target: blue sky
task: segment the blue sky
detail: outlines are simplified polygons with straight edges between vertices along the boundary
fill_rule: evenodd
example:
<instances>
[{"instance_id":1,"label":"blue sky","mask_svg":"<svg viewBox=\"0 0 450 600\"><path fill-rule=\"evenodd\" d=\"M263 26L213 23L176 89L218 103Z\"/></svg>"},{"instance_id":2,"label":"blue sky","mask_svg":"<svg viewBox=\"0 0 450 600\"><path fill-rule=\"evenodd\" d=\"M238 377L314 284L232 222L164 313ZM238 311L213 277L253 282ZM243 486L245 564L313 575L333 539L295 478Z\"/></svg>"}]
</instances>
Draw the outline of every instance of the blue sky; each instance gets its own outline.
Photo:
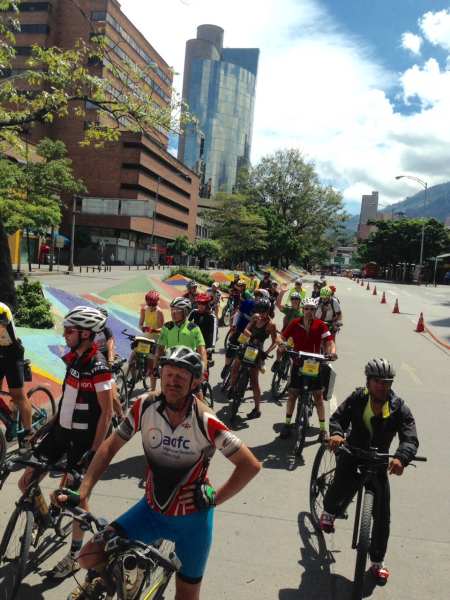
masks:
<instances>
[{"instance_id":1,"label":"blue sky","mask_svg":"<svg viewBox=\"0 0 450 600\"><path fill-rule=\"evenodd\" d=\"M225 45L261 48L252 150L252 162L281 148L297 147L314 163L322 181L333 185L342 192L347 208L353 212L358 210L362 194L378 189L382 203L396 202L418 190L409 180L395 181L395 175L408 172L424 179L431 185L450 180L450 128L444 126L450 113L450 0L264 0L165 0L155 13L151 3L140 0L121 0L122 8L177 73L174 84L181 90L185 42L196 35L196 27L203 23L214 23L225 28Z\"/></svg>"}]
</instances>

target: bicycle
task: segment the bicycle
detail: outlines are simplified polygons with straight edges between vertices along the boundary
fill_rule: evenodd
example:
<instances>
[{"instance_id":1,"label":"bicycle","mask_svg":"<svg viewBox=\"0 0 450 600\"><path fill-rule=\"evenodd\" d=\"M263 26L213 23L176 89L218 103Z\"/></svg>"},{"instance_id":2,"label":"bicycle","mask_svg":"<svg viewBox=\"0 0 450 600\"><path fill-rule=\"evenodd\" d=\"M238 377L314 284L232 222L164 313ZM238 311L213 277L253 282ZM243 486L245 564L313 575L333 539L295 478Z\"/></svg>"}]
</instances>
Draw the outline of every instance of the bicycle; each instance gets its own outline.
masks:
<instances>
[{"instance_id":1,"label":"bicycle","mask_svg":"<svg viewBox=\"0 0 450 600\"><path fill-rule=\"evenodd\" d=\"M64 466L60 463L53 465L43 460L15 458L4 465L0 471L0 491L11 472L15 470L14 466L33 467L35 475L25 491L16 503L15 508L7 524L0 543L0 563L10 562L13 566L13 582L9 600L14 600L19 590L22 581L26 574L31 546L35 547L35 556L39 554L41 540L48 529L53 529L57 537L62 540L66 538L71 529L72 519L67 520L60 509L52 504L48 506L43 496L39 483L42 476L46 474L54 474L59 475L64 470ZM77 486L81 481L81 475L75 470L65 471L60 483L61 488L66 486L70 477L70 485Z\"/></svg>"},{"instance_id":2,"label":"bicycle","mask_svg":"<svg viewBox=\"0 0 450 600\"><path fill-rule=\"evenodd\" d=\"M105 546L106 564L102 573L102 577L94 577L95 583L95 592L90 594L91 600L109 600L116 596L118 600L136 600L140 597L144 600L161 600L173 574L179 571L181 564L173 549L175 544L167 540L161 540L158 544L148 545L136 540L121 537L112 530L107 538ZM94 533L103 531L108 527L108 522L76 507L66 506L62 514L69 514L80 523L82 529Z\"/></svg>"},{"instance_id":3,"label":"bicycle","mask_svg":"<svg viewBox=\"0 0 450 600\"><path fill-rule=\"evenodd\" d=\"M230 417L230 421L234 421L237 415L240 406L244 398L245 393L248 387L250 379L250 369L255 368L257 364L261 351L261 349L249 343L244 343L237 346L230 344L229 348L234 352L240 360L240 366L236 381L234 385L230 390L231 396Z\"/></svg>"},{"instance_id":4,"label":"bicycle","mask_svg":"<svg viewBox=\"0 0 450 600\"><path fill-rule=\"evenodd\" d=\"M297 457L301 456L305 445L306 437L306 433L309 427L309 423L312 416L315 404L311 388L312 384L320 374L320 365L327 360L326 356L319 354L291 350L287 349L285 353L294 360L300 358L300 364L298 367L293 361L293 368L299 368L302 378L302 387L297 402L297 408L295 422L295 438L294 453Z\"/></svg>"},{"instance_id":5,"label":"bicycle","mask_svg":"<svg viewBox=\"0 0 450 600\"><path fill-rule=\"evenodd\" d=\"M129 408L130 404L126 375L123 366L128 360L117 356L114 363L111 367L111 371L116 385L118 397L122 408L123 414L126 414ZM119 424L117 416L115 414L112 419L113 425L116 428Z\"/></svg>"},{"instance_id":6,"label":"bicycle","mask_svg":"<svg viewBox=\"0 0 450 600\"><path fill-rule=\"evenodd\" d=\"M226 304L222 311L222 314L220 319L219 324L226 327L230 327L232 319L233 314L235 310L235 301L233 297L229 296Z\"/></svg>"},{"instance_id":7,"label":"bicycle","mask_svg":"<svg viewBox=\"0 0 450 600\"><path fill-rule=\"evenodd\" d=\"M214 362L212 358L213 350L212 348L207 349L207 379L203 380L201 385L203 396L204 402L212 409L214 406L214 394L211 386L209 382L209 374L210 368L214 367Z\"/></svg>"},{"instance_id":8,"label":"bicycle","mask_svg":"<svg viewBox=\"0 0 450 600\"><path fill-rule=\"evenodd\" d=\"M121 333L131 341L131 345L132 355L128 362L128 368L126 376L127 380L128 396L130 396L137 384L141 381L145 390L150 390L150 375L148 367L148 362L150 357L156 353L156 342L143 336L137 336L129 333L125 328Z\"/></svg>"},{"instance_id":9,"label":"bicycle","mask_svg":"<svg viewBox=\"0 0 450 600\"><path fill-rule=\"evenodd\" d=\"M274 400L278 400L282 398L286 392L289 384L289 376L292 364L292 359L286 351L282 356L277 369L274 373L272 378L271 387L271 393Z\"/></svg>"},{"instance_id":10,"label":"bicycle","mask_svg":"<svg viewBox=\"0 0 450 600\"><path fill-rule=\"evenodd\" d=\"M336 459L329 459L327 455L347 454L355 459L360 476L357 492L357 497L352 540L352 546L357 552L352 593L352 600L362 600L367 557L369 552L371 537L373 514L376 496L380 491L380 483L377 476L380 470L386 470L388 466L388 460L395 457L395 455L386 453L379 453L376 448L366 450L343 444L334 453L328 450L327 445L322 445L317 454L312 468L310 487L310 509L314 525L319 532L320 530L319 522L320 514L323 510L323 501L329 487L333 481L336 465ZM352 499L350 498L339 507L337 518L347 518L346 510ZM427 457L417 456L412 460L425 462ZM319 476L322 462L327 463L322 472Z\"/></svg>"},{"instance_id":11,"label":"bicycle","mask_svg":"<svg viewBox=\"0 0 450 600\"><path fill-rule=\"evenodd\" d=\"M8 443L18 440L24 431L20 419L19 411L9 408L12 404L11 396L8 392L0 390L0 421L5 425L5 432L0 426L0 465L2 465L6 457L8 448ZM54 416L56 409L55 401L50 390L43 386L38 385L30 389L26 394L31 403L32 411L32 426L34 430L37 430L45 424L48 418ZM32 381L31 367L29 360L24 360L25 381Z\"/></svg>"}]
</instances>

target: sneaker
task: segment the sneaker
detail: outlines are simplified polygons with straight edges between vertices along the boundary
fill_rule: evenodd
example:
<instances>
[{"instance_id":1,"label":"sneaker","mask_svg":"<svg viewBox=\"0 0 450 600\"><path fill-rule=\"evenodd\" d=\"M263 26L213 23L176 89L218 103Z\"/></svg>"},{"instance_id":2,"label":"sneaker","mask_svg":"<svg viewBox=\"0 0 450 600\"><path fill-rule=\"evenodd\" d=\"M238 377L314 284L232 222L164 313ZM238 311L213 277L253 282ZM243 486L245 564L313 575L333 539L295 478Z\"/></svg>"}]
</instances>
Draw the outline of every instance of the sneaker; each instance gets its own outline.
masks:
<instances>
[{"instance_id":1,"label":"sneaker","mask_svg":"<svg viewBox=\"0 0 450 600\"><path fill-rule=\"evenodd\" d=\"M329 441L329 435L327 431L325 430L320 430L318 438L319 443L325 443Z\"/></svg>"},{"instance_id":2,"label":"sneaker","mask_svg":"<svg viewBox=\"0 0 450 600\"><path fill-rule=\"evenodd\" d=\"M324 511L321 515L320 518L319 525L321 530L325 533L334 533L335 529L334 526L335 516L331 514Z\"/></svg>"},{"instance_id":3,"label":"sneaker","mask_svg":"<svg viewBox=\"0 0 450 600\"><path fill-rule=\"evenodd\" d=\"M383 585L387 583L388 578L390 574L389 570L384 566L383 562L372 562L370 569L371 574L375 579L379 585Z\"/></svg>"},{"instance_id":4,"label":"sneaker","mask_svg":"<svg viewBox=\"0 0 450 600\"><path fill-rule=\"evenodd\" d=\"M290 437L291 436L292 428L291 424L284 423L280 433L280 438L282 439L286 439Z\"/></svg>"},{"instance_id":5,"label":"sneaker","mask_svg":"<svg viewBox=\"0 0 450 600\"><path fill-rule=\"evenodd\" d=\"M261 412L255 408L249 413L247 413L247 419L255 419L260 417L261 416Z\"/></svg>"},{"instance_id":6,"label":"sneaker","mask_svg":"<svg viewBox=\"0 0 450 600\"><path fill-rule=\"evenodd\" d=\"M93 598L95 598L98 593L105 590L105 586L101 577L96 577L92 579L88 576L83 583L81 583L73 590L69 594L66 600L87 600Z\"/></svg>"},{"instance_id":7,"label":"sneaker","mask_svg":"<svg viewBox=\"0 0 450 600\"><path fill-rule=\"evenodd\" d=\"M80 568L78 561L69 553L57 563L53 569L47 573L47 576L53 579L63 579L79 570Z\"/></svg>"},{"instance_id":8,"label":"sneaker","mask_svg":"<svg viewBox=\"0 0 450 600\"><path fill-rule=\"evenodd\" d=\"M280 363L281 362L277 360L276 359L272 365L271 370L273 373L277 373L279 369Z\"/></svg>"}]
</instances>

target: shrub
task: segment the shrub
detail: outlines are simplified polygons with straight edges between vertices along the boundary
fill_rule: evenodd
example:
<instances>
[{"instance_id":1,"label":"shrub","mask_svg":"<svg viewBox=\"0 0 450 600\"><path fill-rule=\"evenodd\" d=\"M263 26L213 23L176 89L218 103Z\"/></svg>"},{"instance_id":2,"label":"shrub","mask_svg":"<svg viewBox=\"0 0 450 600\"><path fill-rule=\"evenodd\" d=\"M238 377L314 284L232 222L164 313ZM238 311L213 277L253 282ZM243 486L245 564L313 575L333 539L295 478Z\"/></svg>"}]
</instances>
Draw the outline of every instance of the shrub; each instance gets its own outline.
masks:
<instances>
[{"instance_id":1,"label":"shrub","mask_svg":"<svg viewBox=\"0 0 450 600\"><path fill-rule=\"evenodd\" d=\"M179 266L171 269L168 277L179 274L183 275L204 285L209 286L215 281L205 272L191 267Z\"/></svg>"},{"instance_id":2,"label":"shrub","mask_svg":"<svg viewBox=\"0 0 450 600\"><path fill-rule=\"evenodd\" d=\"M42 288L41 283L37 281L30 283L26 277L23 283L17 289L17 309L15 313L15 322L18 327L27 327L37 329L51 329L54 325L53 317L51 313L51 305L49 301L45 299Z\"/></svg>"}]
</instances>

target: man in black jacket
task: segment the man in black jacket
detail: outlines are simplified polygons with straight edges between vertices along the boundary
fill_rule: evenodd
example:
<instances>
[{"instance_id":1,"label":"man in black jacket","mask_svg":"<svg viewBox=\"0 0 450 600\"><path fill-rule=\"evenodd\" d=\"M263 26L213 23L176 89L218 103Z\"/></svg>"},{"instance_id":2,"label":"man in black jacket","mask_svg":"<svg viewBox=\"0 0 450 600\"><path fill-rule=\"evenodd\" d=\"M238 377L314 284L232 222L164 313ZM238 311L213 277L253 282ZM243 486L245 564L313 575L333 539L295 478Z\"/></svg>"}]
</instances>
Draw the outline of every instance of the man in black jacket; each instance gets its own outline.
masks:
<instances>
[{"instance_id":1,"label":"man in black jacket","mask_svg":"<svg viewBox=\"0 0 450 600\"><path fill-rule=\"evenodd\" d=\"M365 368L367 388L358 388L343 402L330 418L330 448L335 449L346 441L344 435L351 425L347 441L349 445L364 449L375 447L382 453L389 453L389 449L394 437L398 434L400 443L388 468L389 474L402 475L404 469L415 456L419 445L414 418L409 408L391 389L395 372L388 360L375 358L369 361ZM324 499L324 510L320 519L320 528L328 534L334 531L334 518L340 507L349 503L357 490L359 480L356 463L352 457L341 454L338 459L334 479L328 490ZM389 537L390 519L390 491L387 472L381 471L379 475L381 493L374 510L374 520L370 552L371 571L378 583L386 583L390 573L383 563Z\"/></svg>"}]
</instances>

